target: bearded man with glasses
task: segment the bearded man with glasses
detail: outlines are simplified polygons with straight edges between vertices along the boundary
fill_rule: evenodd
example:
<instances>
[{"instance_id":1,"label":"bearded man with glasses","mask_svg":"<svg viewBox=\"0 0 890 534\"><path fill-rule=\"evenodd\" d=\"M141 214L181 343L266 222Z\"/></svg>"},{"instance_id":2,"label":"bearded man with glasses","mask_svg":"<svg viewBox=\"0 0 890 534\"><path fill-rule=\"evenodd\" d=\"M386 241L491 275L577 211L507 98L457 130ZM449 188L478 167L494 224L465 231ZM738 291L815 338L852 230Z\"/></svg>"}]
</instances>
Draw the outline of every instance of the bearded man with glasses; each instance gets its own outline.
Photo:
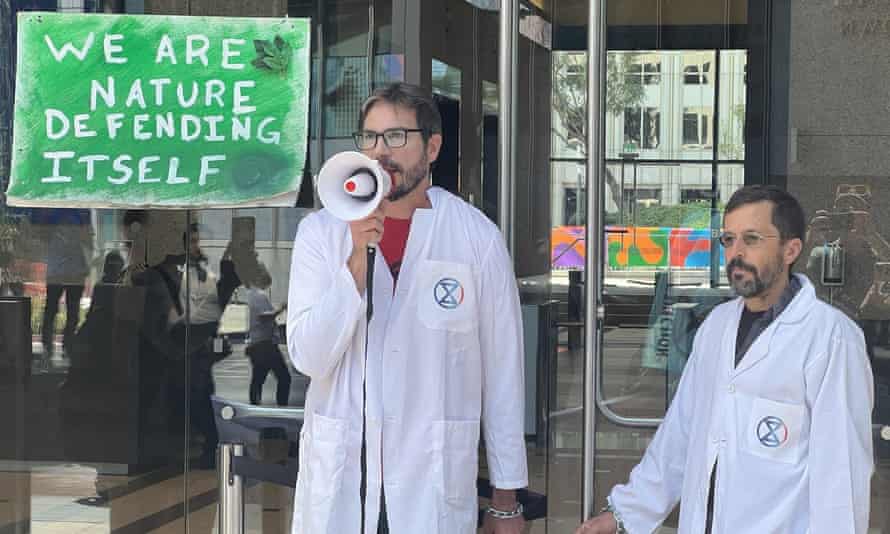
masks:
<instances>
[{"instance_id":1,"label":"bearded man with glasses","mask_svg":"<svg viewBox=\"0 0 890 534\"><path fill-rule=\"evenodd\" d=\"M681 501L679 534L718 533L865 534L869 528L870 482L873 469L872 438L873 380L861 329L843 313L817 298L813 284L802 274L791 273L804 245L805 216L796 198L774 186L751 186L740 189L731 197L724 211L724 230L719 239L724 248L727 277L738 298L715 307L698 331L675 398L642 460L631 472L629 481L612 489L603 512L578 528L577 534L652 533Z\"/></svg>"},{"instance_id":2,"label":"bearded man with glasses","mask_svg":"<svg viewBox=\"0 0 890 534\"><path fill-rule=\"evenodd\" d=\"M288 308L288 349L297 369L312 378L306 401L294 515L293 534L475 534L478 517L477 481L479 440L484 435L493 497L483 525L487 534L519 534L526 527L515 490L528 484L524 430L524 356L518 291L511 260L499 230L484 214L457 196L430 184L430 166L438 156L442 141L441 117L429 92L400 82L376 90L362 107L354 139L357 148L380 164L392 179L392 190L376 211L364 220L347 223L322 210L301 220L294 245ZM374 272L373 316L365 330L366 271ZM374 265L367 265L367 244L380 244ZM368 398L363 408L363 376Z\"/></svg>"}]
</instances>

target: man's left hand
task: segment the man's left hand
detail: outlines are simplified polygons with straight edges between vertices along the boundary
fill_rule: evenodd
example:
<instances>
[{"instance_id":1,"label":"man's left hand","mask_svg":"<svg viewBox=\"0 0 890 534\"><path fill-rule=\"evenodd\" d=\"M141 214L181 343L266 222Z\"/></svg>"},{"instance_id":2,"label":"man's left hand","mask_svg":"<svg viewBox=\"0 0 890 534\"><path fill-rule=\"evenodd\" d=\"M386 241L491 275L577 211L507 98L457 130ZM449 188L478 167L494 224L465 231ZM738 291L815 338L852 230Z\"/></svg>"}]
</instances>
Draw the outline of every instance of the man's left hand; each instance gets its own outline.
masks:
<instances>
[{"instance_id":1,"label":"man's left hand","mask_svg":"<svg viewBox=\"0 0 890 534\"><path fill-rule=\"evenodd\" d=\"M498 519L486 513L483 523L482 534L523 534L526 522L522 516L510 519Z\"/></svg>"}]
</instances>

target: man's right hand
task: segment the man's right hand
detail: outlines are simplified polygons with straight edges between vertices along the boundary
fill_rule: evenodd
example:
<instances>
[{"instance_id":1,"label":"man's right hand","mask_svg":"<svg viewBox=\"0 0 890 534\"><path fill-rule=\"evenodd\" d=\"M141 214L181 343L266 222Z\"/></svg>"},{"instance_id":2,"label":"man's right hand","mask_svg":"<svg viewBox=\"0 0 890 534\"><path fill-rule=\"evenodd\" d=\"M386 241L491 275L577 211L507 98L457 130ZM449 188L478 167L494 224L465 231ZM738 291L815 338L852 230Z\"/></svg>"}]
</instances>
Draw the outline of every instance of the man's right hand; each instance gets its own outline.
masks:
<instances>
[{"instance_id":1,"label":"man's right hand","mask_svg":"<svg viewBox=\"0 0 890 534\"><path fill-rule=\"evenodd\" d=\"M616 534L618 526L616 520L611 512L605 512L594 517L585 522L576 530L575 534Z\"/></svg>"},{"instance_id":2,"label":"man's right hand","mask_svg":"<svg viewBox=\"0 0 890 534\"><path fill-rule=\"evenodd\" d=\"M365 290L367 267L367 245L379 243L382 238L384 229L384 215L382 209L378 207L371 215L364 219L349 223L353 245L353 250L348 260L347 265L354 278L358 292L362 294Z\"/></svg>"}]
</instances>

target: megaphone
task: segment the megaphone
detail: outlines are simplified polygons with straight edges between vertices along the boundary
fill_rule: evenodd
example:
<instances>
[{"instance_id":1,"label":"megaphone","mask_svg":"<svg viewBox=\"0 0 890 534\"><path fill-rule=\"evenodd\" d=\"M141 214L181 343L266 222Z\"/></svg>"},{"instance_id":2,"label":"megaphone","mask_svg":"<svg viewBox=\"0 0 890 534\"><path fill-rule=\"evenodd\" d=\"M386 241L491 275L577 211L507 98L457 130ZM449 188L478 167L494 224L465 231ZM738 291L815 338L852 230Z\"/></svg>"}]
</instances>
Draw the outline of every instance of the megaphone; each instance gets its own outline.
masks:
<instances>
[{"instance_id":1,"label":"megaphone","mask_svg":"<svg viewBox=\"0 0 890 534\"><path fill-rule=\"evenodd\" d=\"M355 221L369 216L389 193L392 185L391 178L378 162L358 152L348 151L336 154L327 160L322 167L317 178L317 191L323 206L336 217L344 221Z\"/></svg>"}]
</instances>

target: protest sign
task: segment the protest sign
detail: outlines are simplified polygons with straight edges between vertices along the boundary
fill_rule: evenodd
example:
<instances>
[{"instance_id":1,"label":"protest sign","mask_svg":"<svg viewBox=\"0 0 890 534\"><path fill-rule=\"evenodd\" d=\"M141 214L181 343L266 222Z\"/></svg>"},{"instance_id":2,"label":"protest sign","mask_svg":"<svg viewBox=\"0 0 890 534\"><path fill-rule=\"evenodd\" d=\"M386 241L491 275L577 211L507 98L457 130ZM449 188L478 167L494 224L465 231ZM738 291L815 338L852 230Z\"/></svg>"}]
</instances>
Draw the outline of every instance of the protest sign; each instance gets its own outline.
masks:
<instances>
[{"instance_id":1,"label":"protest sign","mask_svg":"<svg viewBox=\"0 0 890 534\"><path fill-rule=\"evenodd\" d=\"M293 206L305 165L308 119L310 30L308 19L281 19L75 14L21 12L18 19L18 45L13 156L8 203L15 206L179 208L241 206Z\"/></svg>"}]
</instances>

